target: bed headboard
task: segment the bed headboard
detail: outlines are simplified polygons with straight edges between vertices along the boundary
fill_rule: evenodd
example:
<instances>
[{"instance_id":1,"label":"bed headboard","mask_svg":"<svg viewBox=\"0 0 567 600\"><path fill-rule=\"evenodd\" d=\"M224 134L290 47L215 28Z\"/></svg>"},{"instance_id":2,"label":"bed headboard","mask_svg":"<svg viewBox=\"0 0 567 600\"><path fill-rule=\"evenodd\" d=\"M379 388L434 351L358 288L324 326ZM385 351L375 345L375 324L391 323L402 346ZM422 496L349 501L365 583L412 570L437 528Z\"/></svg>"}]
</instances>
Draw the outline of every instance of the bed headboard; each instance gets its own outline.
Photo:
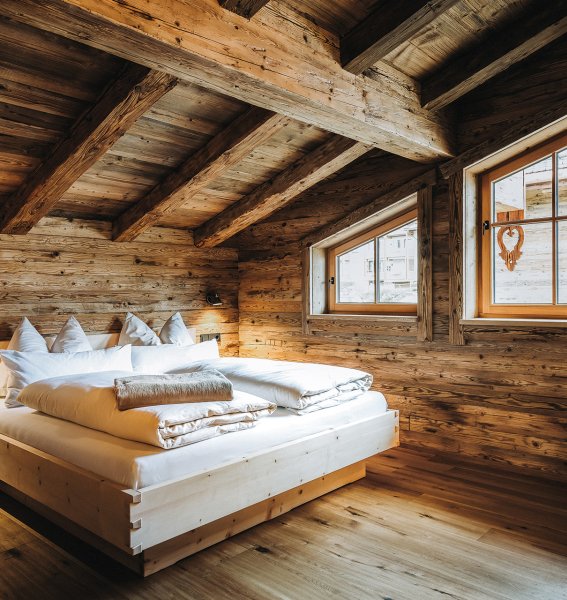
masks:
<instances>
[{"instance_id":1,"label":"bed headboard","mask_svg":"<svg viewBox=\"0 0 567 600\"><path fill-rule=\"evenodd\" d=\"M101 349L111 347L117 345L119 337L119 333L111 333L107 334L86 334L93 349ZM192 339L196 342L196 328L187 328L188 331ZM45 336L49 348L57 336ZM9 343L9 339L5 341L0 341L0 349L6 349Z\"/></svg>"}]
</instances>

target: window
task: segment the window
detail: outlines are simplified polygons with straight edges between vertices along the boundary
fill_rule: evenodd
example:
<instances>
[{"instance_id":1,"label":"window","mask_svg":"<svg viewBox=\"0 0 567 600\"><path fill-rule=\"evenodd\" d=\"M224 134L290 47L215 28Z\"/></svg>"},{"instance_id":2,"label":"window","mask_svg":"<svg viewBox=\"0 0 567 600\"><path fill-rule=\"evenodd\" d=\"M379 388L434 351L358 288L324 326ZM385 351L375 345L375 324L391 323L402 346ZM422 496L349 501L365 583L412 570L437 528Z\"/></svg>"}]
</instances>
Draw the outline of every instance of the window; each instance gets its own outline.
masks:
<instances>
[{"instance_id":1,"label":"window","mask_svg":"<svg viewBox=\"0 0 567 600\"><path fill-rule=\"evenodd\" d=\"M567 135L564 134L485 173L481 179L481 219L479 248L480 258L479 281L479 317L539 318L567 318Z\"/></svg>"},{"instance_id":2,"label":"window","mask_svg":"<svg viewBox=\"0 0 567 600\"><path fill-rule=\"evenodd\" d=\"M417 260L417 211L407 212L347 241L328 249L327 254L329 312L334 313L378 313L408 315L417 314L417 274L415 267Z\"/></svg>"}]
</instances>

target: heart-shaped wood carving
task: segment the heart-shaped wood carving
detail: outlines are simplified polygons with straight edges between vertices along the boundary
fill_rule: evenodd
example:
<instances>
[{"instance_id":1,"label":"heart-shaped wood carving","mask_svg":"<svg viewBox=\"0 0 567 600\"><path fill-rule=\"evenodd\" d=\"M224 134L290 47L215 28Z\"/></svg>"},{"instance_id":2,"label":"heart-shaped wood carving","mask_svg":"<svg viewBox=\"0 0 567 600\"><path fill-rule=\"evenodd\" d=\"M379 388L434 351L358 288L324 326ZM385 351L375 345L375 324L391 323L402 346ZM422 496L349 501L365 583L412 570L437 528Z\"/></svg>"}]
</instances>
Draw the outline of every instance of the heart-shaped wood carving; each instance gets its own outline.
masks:
<instances>
[{"instance_id":1,"label":"heart-shaped wood carving","mask_svg":"<svg viewBox=\"0 0 567 600\"><path fill-rule=\"evenodd\" d=\"M497 234L497 240L501 251L499 255L504 261L508 270L513 271L522 254L521 250L524 240L524 231L522 226L518 225L501 227L500 228ZM506 239L503 238L506 233Z\"/></svg>"}]
</instances>

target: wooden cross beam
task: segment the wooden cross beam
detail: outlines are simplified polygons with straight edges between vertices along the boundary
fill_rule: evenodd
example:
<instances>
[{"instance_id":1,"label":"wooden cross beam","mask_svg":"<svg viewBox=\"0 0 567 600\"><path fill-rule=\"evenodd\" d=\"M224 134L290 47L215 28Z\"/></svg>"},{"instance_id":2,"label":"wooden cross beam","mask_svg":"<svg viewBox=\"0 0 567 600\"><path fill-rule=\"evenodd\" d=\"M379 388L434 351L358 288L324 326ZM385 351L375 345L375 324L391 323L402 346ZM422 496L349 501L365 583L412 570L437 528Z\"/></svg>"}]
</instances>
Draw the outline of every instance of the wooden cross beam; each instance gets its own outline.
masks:
<instances>
[{"instance_id":1,"label":"wooden cross beam","mask_svg":"<svg viewBox=\"0 0 567 600\"><path fill-rule=\"evenodd\" d=\"M340 49L343 68L354 74L360 74L398 47L409 40L419 31L425 27L441 14L453 6L459 0L405 0L401 2L389 1L381 3L375 11L345 35L341 41Z\"/></svg>"},{"instance_id":2,"label":"wooden cross beam","mask_svg":"<svg viewBox=\"0 0 567 600\"><path fill-rule=\"evenodd\" d=\"M250 20L261 8L267 4L269 0L219 0L219 3L222 7Z\"/></svg>"},{"instance_id":3,"label":"wooden cross beam","mask_svg":"<svg viewBox=\"0 0 567 600\"><path fill-rule=\"evenodd\" d=\"M229 207L199 227L194 232L195 244L200 247L213 247L238 233L250 225L263 219L292 202L299 194L347 165L367 152L370 147L346 138L336 136L305 156L271 180L255 189L251 194Z\"/></svg>"},{"instance_id":4,"label":"wooden cross beam","mask_svg":"<svg viewBox=\"0 0 567 600\"><path fill-rule=\"evenodd\" d=\"M59 143L45 161L33 172L29 178L4 204L0 220L0 233L25 234L44 217L76 180L90 167L132 126L135 121L176 84L177 80L170 75L154 71L140 65L126 65L112 84L108 86L95 103L74 125L68 136Z\"/></svg>"},{"instance_id":5,"label":"wooden cross beam","mask_svg":"<svg viewBox=\"0 0 567 600\"><path fill-rule=\"evenodd\" d=\"M54 0L45 3L33 0L1 0L0 14L84 43L121 57L165 72L248 103L420 162L428 162L451 157L453 152L450 130L443 116L423 109L418 94L393 78L378 74L376 80L354 75L344 70L331 53L311 47L284 27L259 19L248 21L209 0L170 0L166 3L143 0Z\"/></svg>"},{"instance_id":6,"label":"wooden cross beam","mask_svg":"<svg viewBox=\"0 0 567 600\"><path fill-rule=\"evenodd\" d=\"M567 32L567 0L555 0L538 4L536 12L515 21L503 30L495 32L490 39L462 54L422 83L422 103L426 108L439 109L453 102L465 94L548 44Z\"/></svg>"},{"instance_id":7,"label":"wooden cross beam","mask_svg":"<svg viewBox=\"0 0 567 600\"><path fill-rule=\"evenodd\" d=\"M257 108L251 108L217 135L154 188L141 200L119 217L113 226L113 240L118 241L131 241L148 228L157 223L163 214L180 206L210 183L239 162L278 131L289 121L286 117Z\"/></svg>"}]
</instances>

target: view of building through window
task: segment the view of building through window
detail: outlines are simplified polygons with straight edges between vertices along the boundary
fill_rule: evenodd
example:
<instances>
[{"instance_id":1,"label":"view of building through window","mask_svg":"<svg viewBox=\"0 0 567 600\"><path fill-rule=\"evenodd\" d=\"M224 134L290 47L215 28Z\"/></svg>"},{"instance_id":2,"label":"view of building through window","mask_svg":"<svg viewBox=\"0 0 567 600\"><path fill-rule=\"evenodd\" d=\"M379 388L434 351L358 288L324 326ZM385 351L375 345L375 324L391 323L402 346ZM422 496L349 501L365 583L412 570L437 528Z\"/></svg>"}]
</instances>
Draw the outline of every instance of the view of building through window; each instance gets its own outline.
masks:
<instances>
[{"instance_id":1,"label":"view of building through window","mask_svg":"<svg viewBox=\"0 0 567 600\"><path fill-rule=\"evenodd\" d=\"M337 257L337 271L338 275L337 300L343 303L396 303L411 304L417 302L417 221L414 220L342 254Z\"/></svg>"},{"instance_id":2,"label":"view of building through window","mask_svg":"<svg viewBox=\"0 0 567 600\"><path fill-rule=\"evenodd\" d=\"M522 169L492 182L491 222L492 226L491 244L492 248L492 301L496 304L544 304L567 303L567 221L556 220L567 215L567 149L550 155ZM554 194L554 160L557 160L556 169L557 194Z\"/></svg>"}]
</instances>

